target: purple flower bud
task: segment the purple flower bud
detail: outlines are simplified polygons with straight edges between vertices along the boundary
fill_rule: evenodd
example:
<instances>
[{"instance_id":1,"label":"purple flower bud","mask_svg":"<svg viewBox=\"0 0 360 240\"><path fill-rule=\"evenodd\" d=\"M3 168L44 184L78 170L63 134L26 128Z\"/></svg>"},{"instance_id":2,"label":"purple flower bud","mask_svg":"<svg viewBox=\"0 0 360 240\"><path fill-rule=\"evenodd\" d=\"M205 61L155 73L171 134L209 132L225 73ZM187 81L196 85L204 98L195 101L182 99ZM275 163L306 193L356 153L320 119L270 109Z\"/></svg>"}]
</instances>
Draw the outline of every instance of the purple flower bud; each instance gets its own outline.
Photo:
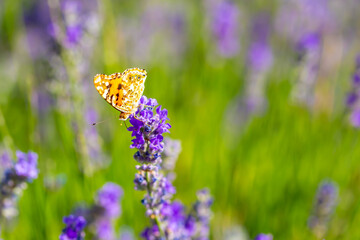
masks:
<instances>
[{"instance_id":1,"label":"purple flower bud","mask_svg":"<svg viewBox=\"0 0 360 240\"><path fill-rule=\"evenodd\" d=\"M321 44L320 40L320 36L319 33L315 32L311 32L303 35L301 37L297 43L297 50L301 53L303 52L315 50L319 48Z\"/></svg>"},{"instance_id":2,"label":"purple flower bud","mask_svg":"<svg viewBox=\"0 0 360 240\"><path fill-rule=\"evenodd\" d=\"M259 42L255 42L250 45L248 56L248 63L250 67L256 71L265 71L271 67L273 61L273 57L271 48L270 47L267 43Z\"/></svg>"},{"instance_id":3,"label":"purple flower bud","mask_svg":"<svg viewBox=\"0 0 360 240\"><path fill-rule=\"evenodd\" d=\"M351 107L357 102L358 98L359 98L358 93L352 92L353 93L349 93L347 97L346 102L347 106Z\"/></svg>"},{"instance_id":4,"label":"purple flower bud","mask_svg":"<svg viewBox=\"0 0 360 240\"><path fill-rule=\"evenodd\" d=\"M334 182L328 181L323 181L319 185L315 199L312 214L309 218L308 223L309 228L312 230L317 237L322 238L325 236L327 229L327 224L334 210L337 203L338 189Z\"/></svg>"},{"instance_id":5,"label":"purple flower bud","mask_svg":"<svg viewBox=\"0 0 360 240\"><path fill-rule=\"evenodd\" d=\"M4 172L9 169L13 166L13 163L10 156L8 152L5 152L0 155L0 168L2 172Z\"/></svg>"},{"instance_id":6,"label":"purple flower bud","mask_svg":"<svg viewBox=\"0 0 360 240\"><path fill-rule=\"evenodd\" d=\"M236 55L239 51L240 47L239 30L239 17L240 13L238 7L231 1L223 1L214 5L211 10L212 20L211 26L213 34L217 43L218 50L220 55L224 57L232 57Z\"/></svg>"},{"instance_id":7,"label":"purple flower bud","mask_svg":"<svg viewBox=\"0 0 360 240\"><path fill-rule=\"evenodd\" d=\"M27 154L20 151L16 151L17 161L14 166L15 172L18 176L24 177L30 180L33 179L37 178L38 175L37 162L38 157L36 153L32 152L27 153Z\"/></svg>"},{"instance_id":8,"label":"purple flower bud","mask_svg":"<svg viewBox=\"0 0 360 240\"><path fill-rule=\"evenodd\" d=\"M355 61L356 63L356 69L360 69L360 54L358 54Z\"/></svg>"},{"instance_id":9,"label":"purple flower bud","mask_svg":"<svg viewBox=\"0 0 360 240\"><path fill-rule=\"evenodd\" d=\"M96 202L97 204L105 209L105 213L110 217L117 217L121 214L121 209L119 203L120 199L123 195L123 191L121 187L118 185L114 183L108 182L110 183L107 183L99 190L96 198Z\"/></svg>"},{"instance_id":10,"label":"purple flower bud","mask_svg":"<svg viewBox=\"0 0 360 240\"><path fill-rule=\"evenodd\" d=\"M170 124L166 123L168 119L167 114L168 114L166 109L162 110L160 105L156 109L156 113L154 116L153 108L157 102L155 99L148 99L144 96L141 97L139 107L135 115L130 116L130 122L132 126L128 128L128 131L132 131L132 136L136 138L132 140L131 148L136 148L140 150L134 154L134 159L141 163L154 162L158 159L164 147L162 133L169 132Z\"/></svg>"},{"instance_id":11,"label":"purple flower bud","mask_svg":"<svg viewBox=\"0 0 360 240\"><path fill-rule=\"evenodd\" d=\"M115 240L115 233L114 229L112 225L111 219L107 219L103 218L101 219L99 219L96 223L96 239L109 240Z\"/></svg>"},{"instance_id":12,"label":"purple flower bud","mask_svg":"<svg viewBox=\"0 0 360 240\"><path fill-rule=\"evenodd\" d=\"M358 128L360 127L360 109L359 105L360 87L360 54L356 59L356 67L354 75L353 75L351 92L349 93L348 94L345 102L347 106L350 110L351 112L349 117L350 123L353 127Z\"/></svg>"},{"instance_id":13,"label":"purple flower bud","mask_svg":"<svg viewBox=\"0 0 360 240\"><path fill-rule=\"evenodd\" d=\"M178 157L181 151L181 142L178 140L171 140L173 139L166 137L168 138L164 138L164 151L162 154L162 160L163 160L161 164L162 168L167 171L173 171Z\"/></svg>"},{"instance_id":14,"label":"purple flower bud","mask_svg":"<svg viewBox=\"0 0 360 240\"><path fill-rule=\"evenodd\" d=\"M141 237L147 240L157 240L161 239L160 236L161 236L160 233L159 229L157 225L154 225L154 226L146 228L141 234Z\"/></svg>"},{"instance_id":15,"label":"purple flower bud","mask_svg":"<svg viewBox=\"0 0 360 240\"><path fill-rule=\"evenodd\" d=\"M64 217L63 221L66 225L61 234L59 239L62 240L83 240L85 236L85 234L83 231L86 225L86 221L84 217L80 216L70 215L66 217Z\"/></svg>"},{"instance_id":16,"label":"purple flower bud","mask_svg":"<svg viewBox=\"0 0 360 240\"><path fill-rule=\"evenodd\" d=\"M180 144L178 141L166 140L166 146L164 143L163 133L169 132L170 124L165 122L169 119L167 110L163 109L159 106L155 108L157 101L153 99L147 99L144 95L140 101L139 107L135 114L130 117L130 123L133 125L127 129L132 132L132 136L136 138L132 140L131 148L137 148L138 150L134 155L134 159L143 164L135 166L139 173L135 174L134 184L136 190L142 190L147 192L141 202L144 206L146 210L146 214L151 220L151 227L146 228L141 235L144 239L151 239L155 240L166 239L193 239L194 236L200 236L195 239L206 239L209 231L209 221L211 214L209 209L212 203L212 199L206 189L198 193L198 200L194 207L194 216L185 214L184 207L181 202L170 202L176 191L170 180L160 171L162 162L161 155L163 151L165 158L176 158L180 151ZM164 146L169 148L164 151Z\"/></svg>"},{"instance_id":17,"label":"purple flower bud","mask_svg":"<svg viewBox=\"0 0 360 240\"><path fill-rule=\"evenodd\" d=\"M255 238L254 240L273 240L273 236L270 234L266 234L260 233L262 234L258 234Z\"/></svg>"},{"instance_id":18,"label":"purple flower bud","mask_svg":"<svg viewBox=\"0 0 360 240\"><path fill-rule=\"evenodd\" d=\"M273 57L271 48L268 42L269 38L270 30L270 17L264 13L257 16L254 20L252 26L252 40L248 52L248 63L249 67L253 69L254 72L259 71L266 72L271 66L273 61Z\"/></svg>"}]
</instances>

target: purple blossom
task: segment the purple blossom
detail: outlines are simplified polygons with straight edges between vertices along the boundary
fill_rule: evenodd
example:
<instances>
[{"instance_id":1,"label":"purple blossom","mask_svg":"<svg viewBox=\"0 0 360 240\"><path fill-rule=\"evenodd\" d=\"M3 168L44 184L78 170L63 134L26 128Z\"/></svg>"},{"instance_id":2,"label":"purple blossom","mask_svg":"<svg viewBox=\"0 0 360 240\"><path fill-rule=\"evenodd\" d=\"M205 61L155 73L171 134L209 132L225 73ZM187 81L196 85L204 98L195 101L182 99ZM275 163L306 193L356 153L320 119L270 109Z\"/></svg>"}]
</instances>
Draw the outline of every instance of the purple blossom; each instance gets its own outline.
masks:
<instances>
[{"instance_id":1,"label":"purple blossom","mask_svg":"<svg viewBox=\"0 0 360 240\"><path fill-rule=\"evenodd\" d=\"M31 7L25 8L23 15L23 19L26 31L26 38L30 55L34 60L42 59L46 59L49 57L49 53L53 52L56 48L56 42L54 38L54 26L51 20L49 7L46 0L40 0L35 2Z\"/></svg>"},{"instance_id":2,"label":"purple blossom","mask_svg":"<svg viewBox=\"0 0 360 240\"><path fill-rule=\"evenodd\" d=\"M77 25L73 26L68 26L68 28L66 30L66 43L68 46L72 46L78 44L76 43L80 42L81 38L83 34L83 30L80 25Z\"/></svg>"},{"instance_id":3,"label":"purple blossom","mask_svg":"<svg viewBox=\"0 0 360 240\"><path fill-rule=\"evenodd\" d=\"M220 55L227 58L235 56L239 51L240 47L239 30L239 17L240 13L238 8L234 2L230 1L222 1L219 3L215 3L211 4L210 10L211 20L211 28L217 45L218 51Z\"/></svg>"},{"instance_id":4,"label":"purple blossom","mask_svg":"<svg viewBox=\"0 0 360 240\"><path fill-rule=\"evenodd\" d=\"M360 63L359 65L360 60L360 56L359 54L356 58L355 63L355 71L353 75L351 92L348 93L347 97L345 102L347 107L348 107L351 112L349 118L350 122L353 127L358 128L360 127L360 101L359 103L360 95Z\"/></svg>"},{"instance_id":5,"label":"purple blossom","mask_svg":"<svg viewBox=\"0 0 360 240\"><path fill-rule=\"evenodd\" d=\"M307 33L301 36L298 41L297 44L296 48L298 52L302 53L310 51L316 51L320 48L321 44L321 38L319 34L320 33L314 32L309 32L311 33Z\"/></svg>"},{"instance_id":6,"label":"purple blossom","mask_svg":"<svg viewBox=\"0 0 360 240\"><path fill-rule=\"evenodd\" d=\"M3 152L0 156L0 166L1 172L7 171L6 170L11 168L13 166L13 162L12 161L9 153L7 152Z\"/></svg>"},{"instance_id":7,"label":"purple blossom","mask_svg":"<svg viewBox=\"0 0 360 240\"><path fill-rule=\"evenodd\" d=\"M357 109L353 111L350 115L350 123L351 123L353 127L358 128L360 128L360 109Z\"/></svg>"},{"instance_id":8,"label":"purple blossom","mask_svg":"<svg viewBox=\"0 0 360 240\"><path fill-rule=\"evenodd\" d=\"M83 33L83 23L81 23L81 18L83 14L83 8L82 1L76 0L62 0L61 3L61 11L63 15L65 26L65 30L66 38L64 44L65 46L70 48L76 46L80 41L82 37Z\"/></svg>"},{"instance_id":9,"label":"purple blossom","mask_svg":"<svg viewBox=\"0 0 360 240\"><path fill-rule=\"evenodd\" d=\"M256 72L260 71L261 72L266 72L271 66L273 61L273 57L272 50L269 44L270 26L270 17L264 13L257 16L253 22L252 26L252 30L251 43L248 52L248 64L251 69Z\"/></svg>"},{"instance_id":10,"label":"purple blossom","mask_svg":"<svg viewBox=\"0 0 360 240\"><path fill-rule=\"evenodd\" d=\"M83 206L76 209L71 216L74 216L71 218L78 218L80 217L86 220L86 226L89 226L89 229L92 233L96 239L103 240L116 240L115 231L113 226L113 222L118 218L121 212L120 201L123 194L122 188L118 185L112 182L108 182L99 190L95 198L95 204L89 207Z\"/></svg>"},{"instance_id":11,"label":"purple blossom","mask_svg":"<svg viewBox=\"0 0 360 240\"><path fill-rule=\"evenodd\" d=\"M85 1L81 0L60 0L60 9L62 17L63 23L61 24L65 27L64 31L65 35L65 39L62 40L62 45L66 48L73 49L81 44L79 43L88 44L83 41L85 38L87 33L94 36L96 35L99 29L98 24L99 20L97 16L98 14L98 5L96 0Z\"/></svg>"},{"instance_id":12,"label":"purple blossom","mask_svg":"<svg viewBox=\"0 0 360 240\"><path fill-rule=\"evenodd\" d=\"M266 234L260 233L262 234L258 234L255 238L254 240L273 240L273 236L270 234Z\"/></svg>"},{"instance_id":13,"label":"purple blossom","mask_svg":"<svg viewBox=\"0 0 360 240\"><path fill-rule=\"evenodd\" d=\"M32 152L28 152L27 154L17 150L16 154L17 158L17 161L14 166L15 172L18 176L24 177L30 180L33 179L37 178L38 175L37 162L38 157L36 153Z\"/></svg>"},{"instance_id":14,"label":"purple blossom","mask_svg":"<svg viewBox=\"0 0 360 240\"><path fill-rule=\"evenodd\" d=\"M249 49L248 59L248 63L254 70L265 71L271 67L273 60L273 58L272 51L270 47L267 43L259 42L256 42L252 43Z\"/></svg>"},{"instance_id":15,"label":"purple blossom","mask_svg":"<svg viewBox=\"0 0 360 240\"><path fill-rule=\"evenodd\" d=\"M165 137L164 140L164 150L162 154L162 161L161 166L164 171L172 171L174 170L177 159L181 151L181 142L178 140L174 140L168 137Z\"/></svg>"},{"instance_id":16,"label":"purple blossom","mask_svg":"<svg viewBox=\"0 0 360 240\"><path fill-rule=\"evenodd\" d=\"M160 212L162 217L162 222L166 224L165 232L165 236L169 239L190 239L194 235L195 231L194 223L192 216L187 216L185 212L185 208L183 204L179 201L175 201L171 203L164 203Z\"/></svg>"},{"instance_id":17,"label":"purple blossom","mask_svg":"<svg viewBox=\"0 0 360 240\"><path fill-rule=\"evenodd\" d=\"M297 80L293 88L292 93L293 100L299 103L304 104L309 107L313 107L315 100L315 89L318 77L318 73L320 68L321 54L322 49L321 36L316 32L307 32L299 37L296 49L300 57L300 62L299 75Z\"/></svg>"},{"instance_id":18,"label":"purple blossom","mask_svg":"<svg viewBox=\"0 0 360 240\"><path fill-rule=\"evenodd\" d=\"M288 38L294 42L298 41L300 37L310 32L317 32L322 35L327 32L331 31L335 25L335 18L329 6L329 0L287 0L281 2L276 21L276 28L278 32Z\"/></svg>"},{"instance_id":19,"label":"purple blossom","mask_svg":"<svg viewBox=\"0 0 360 240\"><path fill-rule=\"evenodd\" d=\"M95 234L97 238L97 239L106 240L115 240L115 232L112 223L110 219L99 219L96 223L95 229L96 233Z\"/></svg>"},{"instance_id":20,"label":"purple blossom","mask_svg":"<svg viewBox=\"0 0 360 240\"><path fill-rule=\"evenodd\" d=\"M85 236L84 229L86 225L86 221L84 217L80 216L70 215L66 217L64 217L63 221L66 225L67 226L63 229L62 233L59 238L61 240L83 240Z\"/></svg>"},{"instance_id":21,"label":"purple blossom","mask_svg":"<svg viewBox=\"0 0 360 240\"><path fill-rule=\"evenodd\" d=\"M338 192L338 188L334 182L330 181L322 181L319 186L317 192L314 202L313 210L311 216L309 217L308 224L309 228L313 231L316 236L320 238L323 238L327 230L327 224L330 219L333 212L337 203Z\"/></svg>"},{"instance_id":22,"label":"purple blossom","mask_svg":"<svg viewBox=\"0 0 360 240\"><path fill-rule=\"evenodd\" d=\"M140 163L144 163L155 162L159 158L164 147L163 138L162 134L169 131L171 125L165 122L170 119L167 116L167 109L161 109L161 105L156 108L156 113L154 114L153 110L157 103L156 99L147 99L144 95L140 100L139 107L135 114L130 116L130 122L132 126L128 128L128 131L132 131L132 136L136 138L131 141L133 142L130 148L136 148L139 150L135 153L134 158Z\"/></svg>"},{"instance_id":23,"label":"purple blossom","mask_svg":"<svg viewBox=\"0 0 360 240\"><path fill-rule=\"evenodd\" d=\"M359 69L360 69L360 54L358 54L355 61L356 63L356 68Z\"/></svg>"},{"instance_id":24,"label":"purple blossom","mask_svg":"<svg viewBox=\"0 0 360 240\"><path fill-rule=\"evenodd\" d=\"M114 183L109 182L104 185L99 191L96 198L96 202L97 204L105 209L105 214L110 217L115 218L113 217L118 217L121 213L121 209L119 203L120 200L123 195L123 191L121 187L118 185Z\"/></svg>"},{"instance_id":25,"label":"purple blossom","mask_svg":"<svg viewBox=\"0 0 360 240\"><path fill-rule=\"evenodd\" d=\"M168 139L164 145L163 133L169 132L170 124L165 122L168 120L166 108L162 110L160 106L154 109L157 105L156 99L147 99L144 95L140 101L139 107L135 114L130 116L130 123L133 125L127 129L132 132L133 139L130 147L139 149L133 158L143 165L136 165L138 171L135 175L134 183L136 190L147 191L141 202L144 206L146 210L146 215L151 221L151 225L144 230L141 235L145 239L151 240L170 239L190 239L196 235L196 239L206 239L209 231L210 208L212 200L208 195L208 191L205 190L198 193L198 200L195 204L191 213L187 215L184 207L182 203L178 201L172 201L172 198L176 191L170 180L164 175L164 171L171 171L174 164L170 164L168 169L162 169L162 156L166 160L169 158L177 158L180 151L180 143ZM160 155L164 152L164 156Z\"/></svg>"},{"instance_id":26,"label":"purple blossom","mask_svg":"<svg viewBox=\"0 0 360 240\"><path fill-rule=\"evenodd\" d=\"M358 87L360 86L360 72L359 74L358 72L354 74L353 79L353 84ZM357 68L360 69L360 67Z\"/></svg>"},{"instance_id":27,"label":"purple blossom","mask_svg":"<svg viewBox=\"0 0 360 240\"><path fill-rule=\"evenodd\" d=\"M195 227L196 226L194 233L198 238L199 239L208 239L209 237L209 228L210 220L212 216L212 213L210 209L213 203L213 199L210 194L209 190L205 188L206 189L199 190L197 193L197 201L193 204L193 208L191 214L190 212L190 216L196 221Z\"/></svg>"},{"instance_id":28,"label":"purple blossom","mask_svg":"<svg viewBox=\"0 0 360 240\"><path fill-rule=\"evenodd\" d=\"M17 151L16 154L17 158L17 162L13 163L8 155L3 155L2 160L4 164L2 170L4 174L3 178L0 183L0 218L10 219L18 214L17 205L17 201L22 192L26 187L28 182L30 182L38 176L37 161L37 154L32 152L24 153Z\"/></svg>"},{"instance_id":29,"label":"purple blossom","mask_svg":"<svg viewBox=\"0 0 360 240\"><path fill-rule=\"evenodd\" d=\"M352 92L348 94L346 100L346 105L349 106L353 106L357 101L359 97L357 92Z\"/></svg>"},{"instance_id":30,"label":"purple blossom","mask_svg":"<svg viewBox=\"0 0 360 240\"><path fill-rule=\"evenodd\" d=\"M141 237L147 240L157 240L162 239L161 236L161 234L157 225L153 225L152 227L148 227L141 233Z\"/></svg>"},{"instance_id":31,"label":"purple blossom","mask_svg":"<svg viewBox=\"0 0 360 240\"><path fill-rule=\"evenodd\" d=\"M31 102L34 108L36 108L38 112L41 116L45 115L55 103L55 101L52 97L51 94L44 89L36 89L32 95Z\"/></svg>"}]
</instances>

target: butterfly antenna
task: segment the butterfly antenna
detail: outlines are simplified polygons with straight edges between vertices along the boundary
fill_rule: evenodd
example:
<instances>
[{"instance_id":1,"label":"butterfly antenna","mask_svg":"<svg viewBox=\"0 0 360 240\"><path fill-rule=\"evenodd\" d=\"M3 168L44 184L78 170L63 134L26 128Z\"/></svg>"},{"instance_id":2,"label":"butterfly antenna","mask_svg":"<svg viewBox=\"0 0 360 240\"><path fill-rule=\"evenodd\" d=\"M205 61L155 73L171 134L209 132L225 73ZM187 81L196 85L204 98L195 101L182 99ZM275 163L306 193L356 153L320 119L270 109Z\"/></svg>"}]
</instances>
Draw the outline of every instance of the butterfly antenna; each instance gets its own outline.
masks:
<instances>
[{"instance_id":1,"label":"butterfly antenna","mask_svg":"<svg viewBox=\"0 0 360 240\"><path fill-rule=\"evenodd\" d=\"M94 126L96 125L107 121L111 119L110 118L102 121L92 123L93 127Z\"/></svg>"}]
</instances>

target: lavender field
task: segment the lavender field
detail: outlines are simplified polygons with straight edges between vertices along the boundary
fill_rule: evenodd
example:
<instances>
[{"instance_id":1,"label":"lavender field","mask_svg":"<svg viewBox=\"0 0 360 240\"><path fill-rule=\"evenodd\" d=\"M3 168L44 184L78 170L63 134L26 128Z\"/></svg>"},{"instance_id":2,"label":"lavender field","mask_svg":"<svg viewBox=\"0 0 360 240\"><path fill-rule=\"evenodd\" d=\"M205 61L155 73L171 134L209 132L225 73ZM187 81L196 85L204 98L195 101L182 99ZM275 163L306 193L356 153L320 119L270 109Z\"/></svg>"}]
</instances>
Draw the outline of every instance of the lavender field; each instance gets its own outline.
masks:
<instances>
[{"instance_id":1,"label":"lavender field","mask_svg":"<svg viewBox=\"0 0 360 240\"><path fill-rule=\"evenodd\" d=\"M133 0L0 0L0 240L7 240L128 240L137 239L160 240L305 240L351 240L360 238L360 0L286 0L254 1L206 0L197 1Z\"/></svg>"}]
</instances>

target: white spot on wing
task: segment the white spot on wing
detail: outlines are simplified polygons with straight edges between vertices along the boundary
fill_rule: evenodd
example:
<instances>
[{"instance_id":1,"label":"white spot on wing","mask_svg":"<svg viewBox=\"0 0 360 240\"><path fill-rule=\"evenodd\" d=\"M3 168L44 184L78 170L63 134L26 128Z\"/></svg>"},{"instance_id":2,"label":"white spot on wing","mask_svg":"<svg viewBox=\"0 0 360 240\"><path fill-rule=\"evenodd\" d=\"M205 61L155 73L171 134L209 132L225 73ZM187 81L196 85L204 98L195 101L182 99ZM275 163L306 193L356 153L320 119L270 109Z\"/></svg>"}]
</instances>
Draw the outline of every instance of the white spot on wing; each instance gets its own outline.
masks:
<instances>
[{"instance_id":1,"label":"white spot on wing","mask_svg":"<svg viewBox=\"0 0 360 240\"><path fill-rule=\"evenodd\" d=\"M106 97L108 93L108 89L105 89L105 90L102 96L103 98L107 98Z\"/></svg>"}]
</instances>

